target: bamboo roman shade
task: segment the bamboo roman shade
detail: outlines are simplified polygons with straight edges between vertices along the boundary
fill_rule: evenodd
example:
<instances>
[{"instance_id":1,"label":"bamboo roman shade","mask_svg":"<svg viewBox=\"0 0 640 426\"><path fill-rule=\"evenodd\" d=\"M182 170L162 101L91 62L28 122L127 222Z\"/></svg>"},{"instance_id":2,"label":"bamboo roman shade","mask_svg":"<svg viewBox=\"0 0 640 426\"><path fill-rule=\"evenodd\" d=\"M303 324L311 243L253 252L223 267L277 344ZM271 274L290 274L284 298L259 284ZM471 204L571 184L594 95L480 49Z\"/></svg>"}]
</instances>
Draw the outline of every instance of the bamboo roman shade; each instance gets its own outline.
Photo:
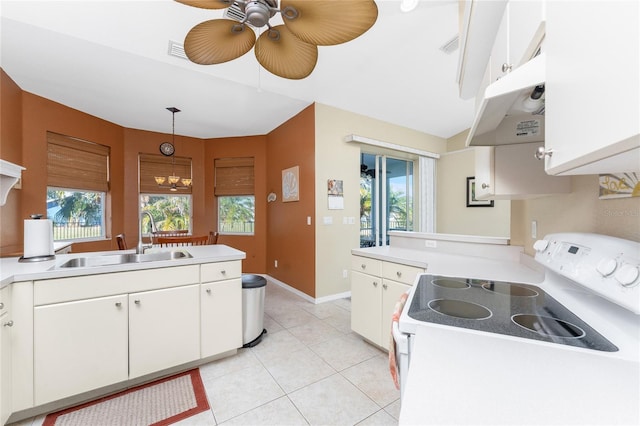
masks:
<instances>
[{"instance_id":1,"label":"bamboo roman shade","mask_svg":"<svg viewBox=\"0 0 640 426\"><path fill-rule=\"evenodd\" d=\"M110 147L50 132L47 132L47 186L53 187L101 192L109 192L109 163Z\"/></svg>"},{"instance_id":2,"label":"bamboo roman shade","mask_svg":"<svg viewBox=\"0 0 640 426\"><path fill-rule=\"evenodd\" d=\"M192 191L191 186L182 189L177 193L167 188L159 187L154 178L156 176L168 176L175 172L175 175L184 178L192 178L192 163L191 158L174 156L175 164L172 167L172 157L168 157L161 155L139 153L139 190L141 194L169 194L173 195L180 194L190 194Z\"/></svg>"},{"instance_id":3,"label":"bamboo roman shade","mask_svg":"<svg viewBox=\"0 0 640 426\"><path fill-rule=\"evenodd\" d=\"M214 163L215 171L215 186L214 195L219 196L246 195L254 195L254 157L244 157L242 158L223 158L215 159Z\"/></svg>"}]
</instances>

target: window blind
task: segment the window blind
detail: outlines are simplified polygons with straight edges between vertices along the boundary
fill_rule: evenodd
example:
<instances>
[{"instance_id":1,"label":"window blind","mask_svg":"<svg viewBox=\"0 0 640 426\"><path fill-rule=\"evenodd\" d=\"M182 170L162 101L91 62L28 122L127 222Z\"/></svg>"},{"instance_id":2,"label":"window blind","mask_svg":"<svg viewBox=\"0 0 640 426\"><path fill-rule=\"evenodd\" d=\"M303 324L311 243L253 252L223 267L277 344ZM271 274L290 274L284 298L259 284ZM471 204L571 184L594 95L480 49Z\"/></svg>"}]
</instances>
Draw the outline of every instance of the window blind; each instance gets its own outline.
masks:
<instances>
[{"instance_id":1,"label":"window blind","mask_svg":"<svg viewBox=\"0 0 640 426\"><path fill-rule=\"evenodd\" d=\"M109 163L110 147L51 132L47 132L47 186L54 187L102 192L109 192Z\"/></svg>"},{"instance_id":2,"label":"window blind","mask_svg":"<svg viewBox=\"0 0 640 426\"><path fill-rule=\"evenodd\" d=\"M241 158L220 158L214 160L215 176L215 185L214 194L217 196L243 195L254 195L254 157L243 157Z\"/></svg>"},{"instance_id":3,"label":"window blind","mask_svg":"<svg viewBox=\"0 0 640 426\"><path fill-rule=\"evenodd\" d=\"M165 178L173 174L182 178L192 178L192 163L191 158L174 156L175 161L175 165L172 165L172 157L155 154L151 154L139 153L139 192L151 194L169 194L174 195L178 193L167 188L159 187L154 178L156 176L164 176ZM192 186L179 190L178 194L188 194L192 193ZM166 180L164 185L167 185ZM180 183L179 187L183 186Z\"/></svg>"}]
</instances>

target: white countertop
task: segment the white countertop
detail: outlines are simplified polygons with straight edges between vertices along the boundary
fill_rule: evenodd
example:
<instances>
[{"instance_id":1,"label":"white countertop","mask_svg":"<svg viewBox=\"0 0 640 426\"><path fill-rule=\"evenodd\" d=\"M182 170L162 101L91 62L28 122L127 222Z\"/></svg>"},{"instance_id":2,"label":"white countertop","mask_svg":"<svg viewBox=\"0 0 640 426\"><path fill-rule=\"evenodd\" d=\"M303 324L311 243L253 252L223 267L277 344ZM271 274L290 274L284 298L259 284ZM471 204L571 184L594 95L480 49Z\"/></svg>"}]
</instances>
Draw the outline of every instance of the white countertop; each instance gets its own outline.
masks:
<instances>
[{"instance_id":1,"label":"white countertop","mask_svg":"<svg viewBox=\"0 0 640 426\"><path fill-rule=\"evenodd\" d=\"M530 343L505 336L457 329L425 326L419 329L415 336L415 353L428 354L428 357L412 358L399 421L400 425L441 425L450 424L497 425L588 424L593 425L640 424L640 368L637 362L612 358L590 350L560 348L552 344Z\"/></svg>"},{"instance_id":2,"label":"white countertop","mask_svg":"<svg viewBox=\"0 0 640 426\"><path fill-rule=\"evenodd\" d=\"M136 250L76 253L57 255L54 260L37 262L18 262L19 257L0 258L0 288L14 282L66 277L99 274L146 269L224 261L240 260L247 258L245 253L225 245L218 244L214 245L181 247L172 250L186 250L194 257L172 260L135 263L105 266L66 268L56 268L72 258L129 253L134 253ZM163 249L167 252L172 249Z\"/></svg>"}]
</instances>

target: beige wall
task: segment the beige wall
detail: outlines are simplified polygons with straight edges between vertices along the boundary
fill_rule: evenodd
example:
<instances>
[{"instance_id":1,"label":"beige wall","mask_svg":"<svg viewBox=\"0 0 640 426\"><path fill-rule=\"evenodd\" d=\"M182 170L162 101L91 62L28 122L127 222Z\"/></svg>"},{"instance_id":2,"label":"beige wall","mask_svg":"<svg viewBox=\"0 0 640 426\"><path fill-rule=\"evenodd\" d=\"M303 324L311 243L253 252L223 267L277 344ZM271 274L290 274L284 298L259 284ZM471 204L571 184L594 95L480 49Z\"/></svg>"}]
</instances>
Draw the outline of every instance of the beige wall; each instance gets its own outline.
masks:
<instances>
[{"instance_id":1,"label":"beige wall","mask_svg":"<svg viewBox=\"0 0 640 426\"><path fill-rule=\"evenodd\" d=\"M350 250L359 246L359 184L360 144L343 142L346 135L353 134L395 144L438 153L446 151L446 140L437 137L397 126L381 121L324 105L316 104L316 142L315 155L316 173L315 177L316 193L316 298L350 291L350 271L345 279L342 272L350 270ZM327 179L343 180L344 190L344 210L328 210L327 187ZM325 216L334 222L330 225L323 225ZM344 218L353 218L353 224L343 224Z\"/></svg>"},{"instance_id":2,"label":"beige wall","mask_svg":"<svg viewBox=\"0 0 640 426\"><path fill-rule=\"evenodd\" d=\"M511 202L503 200L494 200L494 207L466 207L466 178L475 175L475 159L473 147L443 154L437 164L437 177L436 198L437 202L436 219L436 232L450 234L463 234L499 237L510 237Z\"/></svg>"},{"instance_id":3,"label":"beige wall","mask_svg":"<svg viewBox=\"0 0 640 426\"><path fill-rule=\"evenodd\" d=\"M534 240L531 236L531 220L537 220L537 235L541 239L545 234L559 232L589 232L603 234L640 242L640 197L603 200L599 199L598 180L597 174L571 177L572 190L570 194L543 197L529 200L512 201L511 230L512 244L523 245L527 254L533 254L532 245Z\"/></svg>"}]
</instances>

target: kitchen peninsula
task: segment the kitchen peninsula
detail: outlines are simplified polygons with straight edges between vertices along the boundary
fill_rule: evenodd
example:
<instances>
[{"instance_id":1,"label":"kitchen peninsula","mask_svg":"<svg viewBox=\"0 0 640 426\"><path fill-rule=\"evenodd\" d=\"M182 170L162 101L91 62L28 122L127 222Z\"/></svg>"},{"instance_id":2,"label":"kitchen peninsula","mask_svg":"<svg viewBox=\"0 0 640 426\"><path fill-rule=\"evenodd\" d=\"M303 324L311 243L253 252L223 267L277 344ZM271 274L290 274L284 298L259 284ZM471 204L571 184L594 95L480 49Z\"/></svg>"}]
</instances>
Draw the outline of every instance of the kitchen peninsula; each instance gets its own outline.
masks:
<instances>
[{"instance_id":1,"label":"kitchen peninsula","mask_svg":"<svg viewBox=\"0 0 640 426\"><path fill-rule=\"evenodd\" d=\"M59 255L52 261L20 263L17 258L0 258L0 294L2 326L0 411L3 425L11 414L12 421L71 405L201 364L220 357L231 355L242 345L242 300L241 263L246 253L224 245L184 247L171 253L151 253L145 258L137 257L133 250ZM113 259L121 259L118 263L108 262Z\"/></svg>"}]
</instances>

